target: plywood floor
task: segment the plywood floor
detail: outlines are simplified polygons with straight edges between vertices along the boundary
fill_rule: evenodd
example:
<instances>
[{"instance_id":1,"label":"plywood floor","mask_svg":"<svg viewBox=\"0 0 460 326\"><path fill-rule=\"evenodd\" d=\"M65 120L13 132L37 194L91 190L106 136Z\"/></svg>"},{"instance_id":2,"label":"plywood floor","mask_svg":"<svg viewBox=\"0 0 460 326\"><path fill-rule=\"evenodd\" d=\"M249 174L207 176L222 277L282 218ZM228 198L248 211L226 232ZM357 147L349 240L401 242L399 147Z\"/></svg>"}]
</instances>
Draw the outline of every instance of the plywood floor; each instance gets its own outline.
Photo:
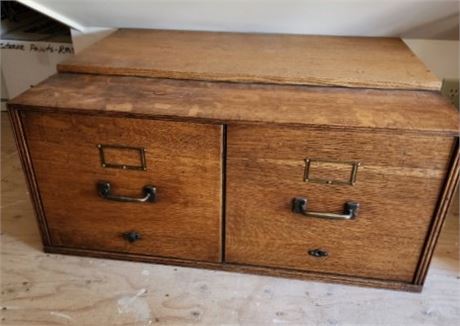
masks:
<instances>
[{"instance_id":1,"label":"plywood floor","mask_svg":"<svg viewBox=\"0 0 460 326\"><path fill-rule=\"evenodd\" d=\"M444 227L424 291L420 294L337 285L187 268L46 254L42 251L37 227L6 114L2 113L1 183L2 187L1 218L2 223L1 244L1 325L145 325L160 324L181 325L185 324L202 325L269 325L273 324L308 325L460 325L460 284L458 250L458 202L451 208L447 223Z\"/></svg>"}]
</instances>

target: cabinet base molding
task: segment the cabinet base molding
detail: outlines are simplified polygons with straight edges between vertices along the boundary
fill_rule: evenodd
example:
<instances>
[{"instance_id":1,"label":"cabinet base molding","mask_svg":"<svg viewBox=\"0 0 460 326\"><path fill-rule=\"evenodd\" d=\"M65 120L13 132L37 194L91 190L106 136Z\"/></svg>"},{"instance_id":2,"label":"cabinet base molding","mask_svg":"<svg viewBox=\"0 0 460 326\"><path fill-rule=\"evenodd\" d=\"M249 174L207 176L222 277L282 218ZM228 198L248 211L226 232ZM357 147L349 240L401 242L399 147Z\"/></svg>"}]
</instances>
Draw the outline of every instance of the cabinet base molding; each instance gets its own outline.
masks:
<instances>
[{"instance_id":1,"label":"cabinet base molding","mask_svg":"<svg viewBox=\"0 0 460 326\"><path fill-rule=\"evenodd\" d=\"M44 252L52 254L61 254L88 257L119 260L159 264L193 268L197 268L222 271L277 277L281 277L302 280L324 282L376 288L414 292L418 293L422 291L423 285L408 284L408 283L363 278L351 277L329 274L290 270L269 268L258 266L243 265L224 263L213 263L161 257L154 257L145 255L98 251L75 248L66 248L62 247L44 246Z\"/></svg>"}]
</instances>

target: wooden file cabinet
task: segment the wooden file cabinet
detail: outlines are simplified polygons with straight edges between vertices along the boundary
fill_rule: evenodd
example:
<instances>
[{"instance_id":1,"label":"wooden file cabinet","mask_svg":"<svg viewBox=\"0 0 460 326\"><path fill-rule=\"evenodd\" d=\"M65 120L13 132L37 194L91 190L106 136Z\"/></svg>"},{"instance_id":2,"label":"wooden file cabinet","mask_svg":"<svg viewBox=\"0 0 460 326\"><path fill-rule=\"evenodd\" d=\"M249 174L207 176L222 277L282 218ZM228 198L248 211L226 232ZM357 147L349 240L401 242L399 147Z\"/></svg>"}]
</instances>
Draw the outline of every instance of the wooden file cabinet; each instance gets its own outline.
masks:
<instances>
[{"instance_id":1,"label":"wooden file cabinet","mask_svg":"<svg viewBox=\"0 0 460 326\"><path fill-rule=\"evenodd\" d=\"M383 39L264 35L217 33L121 30L58 67L59 73L21 95L9 104L18 146L34 203L46 251L53 252L154 262L331 281L408 290L421 290L434 247L458 178L458 113L437 92L440 84L398 39Z\"/></svg>"}]
</instances>

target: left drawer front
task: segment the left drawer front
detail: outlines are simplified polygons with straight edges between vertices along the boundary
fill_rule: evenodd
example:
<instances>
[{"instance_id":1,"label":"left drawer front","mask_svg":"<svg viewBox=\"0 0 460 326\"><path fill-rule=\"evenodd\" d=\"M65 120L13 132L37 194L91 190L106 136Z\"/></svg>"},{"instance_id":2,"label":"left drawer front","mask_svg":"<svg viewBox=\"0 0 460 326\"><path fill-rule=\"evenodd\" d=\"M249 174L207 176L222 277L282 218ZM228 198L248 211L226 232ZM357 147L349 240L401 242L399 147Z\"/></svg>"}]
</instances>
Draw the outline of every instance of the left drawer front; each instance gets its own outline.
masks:
<instances>
[{"instance_id":1,"label":"left drawer front","mask_svg":"<svg viewBox=\"0 0 460 326\"><path fill-rule=\"evenodd\" d=\"M192 124L187 123L56 113L22 112L22 122L53 246L120 252L206 261L219 261L221 250L221 160L222 127L218 125ZM135 202L129 199L149 197L149 193L144 191L144 187L150 185L156 188L155 201ZM103 180L110 184L111 190L105 198L99 194L97 184ZM122 195L129 201L117 201Z\"/></svg>"}]
</instances>

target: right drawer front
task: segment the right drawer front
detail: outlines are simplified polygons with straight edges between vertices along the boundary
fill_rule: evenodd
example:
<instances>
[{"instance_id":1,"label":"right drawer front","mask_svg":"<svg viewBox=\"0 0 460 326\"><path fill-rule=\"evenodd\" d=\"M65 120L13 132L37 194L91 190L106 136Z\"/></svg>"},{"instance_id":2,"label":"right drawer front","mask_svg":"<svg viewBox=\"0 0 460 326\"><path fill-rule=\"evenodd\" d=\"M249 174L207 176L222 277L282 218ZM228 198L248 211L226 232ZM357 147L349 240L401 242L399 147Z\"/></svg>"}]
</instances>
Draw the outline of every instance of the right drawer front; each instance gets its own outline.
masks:
<instances>
[{"instance_id":1,"label":"right drawer front","mask_svg":"<svg viewBox=\"0 0 460 326\"><path fill-rule=\"evenodd\" d=\"M448 168L454 139L446 137L390 134L383 133L334 131L324 131L302 128L241 126L228 127L227 178L226 261L232 263L276 267L381 279L411 282L418 263ZM292 202L295 197L308 198L307 211L345 215L344 204L350 201L358 202L360 206L358 217L348 220L320 218L292 212Z\"/></svg>"}]
</instances>

